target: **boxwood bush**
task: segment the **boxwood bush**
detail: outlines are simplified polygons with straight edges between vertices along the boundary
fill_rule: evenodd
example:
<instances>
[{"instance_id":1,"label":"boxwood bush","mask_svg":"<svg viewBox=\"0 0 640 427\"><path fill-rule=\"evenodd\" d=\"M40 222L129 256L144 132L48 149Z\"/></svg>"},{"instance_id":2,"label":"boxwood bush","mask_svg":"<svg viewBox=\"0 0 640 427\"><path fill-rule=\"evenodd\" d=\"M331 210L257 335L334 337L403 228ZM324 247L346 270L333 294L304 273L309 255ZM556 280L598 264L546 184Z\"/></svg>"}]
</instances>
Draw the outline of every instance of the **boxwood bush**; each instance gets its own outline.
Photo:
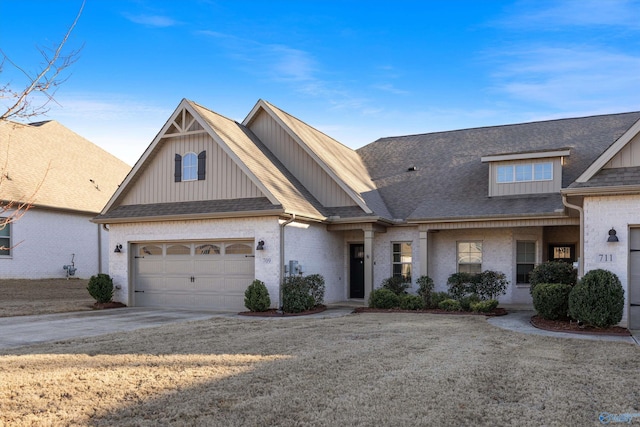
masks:
<instances>
[{"instance_id":1,"label":"boxwood bush","mask_svg":"<svg viewBox=\"0 0 640 427\"><path fill-rule=\"evenodd\" d=\"M453 299L446 299L442 301L441 301L438 306L439 308L448 311L461 311L461 306L460 301Z\"/></svg>"},{"instance_id":2,"label":"boxwood bush","mask_svg":"<svg viewBox=\"0 0 640 427\"><path fill-rule=\"evenodd\" d=\"M387 288L380 288L372 291L370 295L368 303L370 307L375 308L380 308L387 309L399 307L400 303L400 296L391 290Z\"/></svg>"},{"instance_id":3,"label":"boxwood bush","mask_svg":"<svg viewBox=\"0 0 640 427\"><path fill-rule=\"evenodd\" d=\"M577 271L574 269L572 264L560 261L549 261L537 265L531 272L529 278L531 296L536 286L541 283L560 283L573 286L577 283Z\"/></svg>"},{"instance_id":4,"label":"boxwood bush","mask_svg":"<svg viewBox=\"0 0 640 427\"><path fill-rule=\"evenodd\" d=\"M470 294L476 293L476 289L477 274L460 272L450 275L447 281L447 285L452 299L460 300L467 295Z\"/></svg>"},{"instance_id":5,"label":"boxwood bush","mask_svg":"<svg viewBox=\"0 0 640 427\"><path fill-rule=\"evenodd\" d=\"M459 300L461 307L462 311L471 311L471 304L481 301L481 298L476 294L472 294L464 297Z\"/></svg>"},{"instance_id":6,"label":"boxwood bush","mask_svg":"<svg viewBox=\"0 0 640 427\"><path fill-rule=\"evenodd\" d=\"M270 296L266 287L262 281L255 279L248 287L245 291L244 305L247 309L253 312L262 312L268 310L271 304Z\"/></svg>"},{"instance_id":7,"label":"boxwood bush","mask_svg":"<svg viewBox=\"0 0 640 427\"><path fill-rule=\"evenodd\" d=\"M499 304L498 300L492 299L488 300L480 301L471 303L470 307L473 312L488 313L493 311Z\"/></svg>"},{"instance_id":8,"label":"boxwood bush","mask_svg":"<svg viewBox=\"0 0 640 427\"><path fill-rule=\"evenodd\" d=\"M310 295L314 298L314 306L322 305L324 301L325 287L325 281L322 275L318 274L313 274L305 277L305 279L309 288Z\"/></svg>"},{"instance_id":9,"label":"boxwood bush","mask_svg":"<svg viewBox=\"0 0 640 427\"><path fill-rule=\"evenodd\" d=\"M310 293L310 289L307 281L301 276L287 276L284 280L282 286L283 301L282 302L282 308L284 312L293 313L297 313L309 310L315 306L315 299Z\"/></svg>"},{"instance_id":10,"label":"boxwood bush","mask_svg":"<svg viewBox=\"0 0 640 427\"><path fill-rule=\"evenodd\" d=\"M569 294L572 289L571 285L560 283L538 283L532 294L534 307L539 316L545 319L554 320L567 318L569 309Z\"/></svg>"},{"instance_id":11,"label":"boxwood bush","mask_svg":"<svg viewBox=\"0 0 640 427\"><path fill-rule=\"evenodd\" d=\"M91 276L88 284L87 289L91 297L92 297L99 303L107 303L112 301L114 289L112 278L107 274L100 273L97 275Z\"/></svg>"},{"instance_id":12,"label":"boxwood bush","mask_svg":"<svg viewBox=\"0 0 640 427\"><path fill-rule=\"evenodd\" d=\"M439 304L443 301L448 299L452 299L451 295L450 295L446 292L433 292L431 295L431 304L425 308L439 308Z\"/></svg>"},{"instance_id":13,"label":"boxwood bush","mask_svg":"<svg viewBox=\"0 0 640 427\"><path fill-rule=\"evenodd\" d=\"M400 295L399 300L400 298L399 304L400 308L406 310L419 310L423 308L424 304L423 299L419 296L410 294Z\"/></svg>"},{"instance_id":14,"label":"boxwood bush","mask_svg":"<svg viewBox=\"0 0 640 427\"><path fill-rule=\"evenodd\" d=\"M609 271L600 269L589 271L571 291L569 295L569 312L571 317L596 327L608 327L616 324L620 322L622 318L624 306L624 290L617 276L613 273Z\"/></svg>"},{"instance_id":15,"label":"boxwood bush","mask_svg":"<svg viewBox=\"0 0 640 427\"><path fill-rule=\"evenodd\" d=\"M383 281L381 287L388 289L398 295L406 294L406 289L410 287L410 283L404 278L400 276L395 276L388 278Z\"/></svg>"}]
</instances>

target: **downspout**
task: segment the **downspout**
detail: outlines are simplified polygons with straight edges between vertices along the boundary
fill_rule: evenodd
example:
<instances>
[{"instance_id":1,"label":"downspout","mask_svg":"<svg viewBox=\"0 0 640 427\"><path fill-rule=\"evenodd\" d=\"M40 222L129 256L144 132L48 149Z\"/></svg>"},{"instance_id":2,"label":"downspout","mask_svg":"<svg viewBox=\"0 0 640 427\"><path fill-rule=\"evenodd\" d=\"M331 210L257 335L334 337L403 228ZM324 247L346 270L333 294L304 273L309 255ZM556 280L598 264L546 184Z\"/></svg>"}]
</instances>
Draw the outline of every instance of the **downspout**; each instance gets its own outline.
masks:
<instances>
[{"instance_id":1,"label":"downspout","mask_svg":"<svg viewBox=\"0 0 640 427\"><path fill-rule=\"evenodd\" d=\"M580 229L579 233L580 237L580 246L578 266L578 278L581 278L584 274L584 244L585 246L584 237L584 212L583 207L576 205L570 204L567 200L566 194L562 194L562 199L563 205L569 208L577 210L579 212L580 224Z\"/></svg>"},{"instance_id":2,"label":"downspout","mask_svg":"<svg viewBox=\"0 0 640 427\"><path fill-rule=\"evenodd\" d=\"M97 226L98 240L97 238L98 244L98 273L102 273L102 249L101 228L99 224Z\"/></svg>"},{"instance_id":3,"label":"downspout","mask_svg":"<svg viewBox=\"0 0 640 427\"><path fill-rule=\"evenodd\" d=\"M283 290L282 285L285 275L285 266L284 262L285 254L285 235L284 230L286 226L294 221L296 217L295 212L291 218L283 222L280 226L280 267L279 290L279 308L281 313L283 310Z\"/></svg>"}]
</instances>

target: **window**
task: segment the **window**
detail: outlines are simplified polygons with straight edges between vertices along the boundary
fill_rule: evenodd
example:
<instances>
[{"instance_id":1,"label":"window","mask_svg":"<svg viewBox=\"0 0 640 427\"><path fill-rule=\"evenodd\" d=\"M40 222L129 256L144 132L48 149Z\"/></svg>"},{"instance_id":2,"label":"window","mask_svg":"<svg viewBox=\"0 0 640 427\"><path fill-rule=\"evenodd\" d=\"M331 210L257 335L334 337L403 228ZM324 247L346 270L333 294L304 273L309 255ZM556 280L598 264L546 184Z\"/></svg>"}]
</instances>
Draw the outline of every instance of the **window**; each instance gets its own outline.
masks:
<instances>
[{"instance_id":1,"label":"window","mask_svg":"<svg viewBox=\"0 0 640 427\"><path fill-rule=\"evenodd\" d=\"M521 284L528 284L530 272L532 271L535 266L536 256L536 243L533 241L516 241L516 283Z\"/></svg>"},{"instance_id":2,"label":"window","mask_svg":"<svg viewBox=\"0 0 640 427\"><path fill-rule=\"evenodd\" d=\"M458 272L474 273L478 273L482 272L482 242L466 241L468 242L457 242L457 256Z\"/></svg>"},{"instance_id":3,"label":"window","mask_svg":"<svg viewBox=\"0 0 640 427\"><path fill-rule=\"evenodd\" d=\"M0 230L0 256L11 256L11 237L10 233L11 229L11 223L6 223ZM8 220L5 218L0 218L0 220Z\"/></svg>"},{"instance_id":4,"label":"window","mask_svg":"<svg viewBox=\"0 0 640 427\"><path fill-rule=\"evenodd\" d=\"M529 182L534 181L548 181L553 179L553 162L545 162L543 163L531 163L512 165L497 166L496 181L498 183Z\"/></svg>"},{"instance_id":5,"label":"window","mask_svg":"<svg viewBox=\"0 0 640 427\"><path fill-rule=\"evenodd\" d=\"M392 277L402 277L407 282L411 282L411 276L412 254L411 242L403 242L399 243L392 243Z\"/></svg>"},{"instance_id":6,"label":"window","mask_svg":"<svg viewBox=\"0 0 640 427\"><path fill-rule=\"evenodd\" d=\"M182 162L182 181L192 181L197 179L197 157L195 153L188 153L183 156Z\"/></svg>"}]
</instances>

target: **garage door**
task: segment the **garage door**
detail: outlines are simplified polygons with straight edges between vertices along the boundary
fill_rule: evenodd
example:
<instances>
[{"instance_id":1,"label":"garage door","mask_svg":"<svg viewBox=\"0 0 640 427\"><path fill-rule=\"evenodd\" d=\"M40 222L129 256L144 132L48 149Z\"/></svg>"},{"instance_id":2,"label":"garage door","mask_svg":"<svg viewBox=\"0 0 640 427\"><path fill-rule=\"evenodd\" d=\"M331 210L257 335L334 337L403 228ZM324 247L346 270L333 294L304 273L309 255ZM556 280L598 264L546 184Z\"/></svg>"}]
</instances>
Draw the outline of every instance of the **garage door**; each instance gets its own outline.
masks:
<instances>
[{"instance_id":1,"label":"garage door","mask_svg":"<svg viewBox=\"0 0 640 427\"><path fill-rule=\"evenodd\" d=\"M253 241L212 241L210 242L187 242L143 243L133 245L132 252L134 257L133 306L209 309L227 311L244 311L244 292L255 276Z\"/></svg>"}]
</instances>

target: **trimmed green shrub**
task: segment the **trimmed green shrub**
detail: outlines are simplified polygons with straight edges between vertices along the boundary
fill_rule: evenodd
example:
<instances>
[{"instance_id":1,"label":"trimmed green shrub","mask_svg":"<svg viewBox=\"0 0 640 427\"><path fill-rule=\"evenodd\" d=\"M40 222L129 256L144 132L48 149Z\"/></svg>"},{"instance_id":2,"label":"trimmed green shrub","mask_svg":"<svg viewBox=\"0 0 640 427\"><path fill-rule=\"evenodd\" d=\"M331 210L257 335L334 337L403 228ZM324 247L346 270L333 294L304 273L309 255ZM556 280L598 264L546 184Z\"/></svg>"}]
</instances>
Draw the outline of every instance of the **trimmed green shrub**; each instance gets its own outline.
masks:
<instances>
[{"instance_id":1,"label":"trimmed green shrub","mask_svg":"<svg viewBox=\"0 0 640 427\"><path fill-rule=\"evenodd\" d=\"M408 310L419 310L423 308L424 304L423 300L420 296L416 295L408 294L399 296L399 305L401 309Z\"/></svg>"},{"instance_id":2,"label":"trimmed green shrub","mask_svg":"<svg viewBox=\"0 0 640 427\"><path fill-rule=\"evenodd\" d=\"M439 308L448 311L461 311L461 306L460 301L453 299L446 299L442 301L441 301L438 306Z\"/></svg>"},{"instance_id":3,"label":"trimmed green shrub","mask_svg":"<svg viewBox=\"0 0 640 427\"><path fill-rule=\"evenodd\" d=\"M471 311L471 304L481 301L481 298L476 294L473 294L463 297L459 300L461 308L464 311Z\"/></svg>"},{"instance_id":4,"label":"trimmed green shrub","mask_svg":"<svg viewBox=\"0 0 640 427\"><path fill-rule=\"evenodd\" d=\"M91 297L92 297L99 303L107 303L112 301L113 293L114 288L112 278L107 274L100 273L97 275L91 276L87 286L87 289Z\"/></svg>"},{"instance_id":5,"label":"trimmed green shrub","mask_svg":"<svg viewBox=\"0 0 640 427\"><path fill-rule=\"evenodd\" d=\"M284 312L293 313L297 313L309 310L314 307L315 303L314 297L310 293L308 282L301 276L289 276L284 279L282 286L283 299L282 304L282 308Z\"/></svg>"},{"instance_id":6,"label":"trimmed green shrub","mask_svg":"<svg viewBox=\"0 0 640 427\"><path fill-rule=\"evenodd\" d=\"M487 270L477 275L474 281L476 283L475 292L481 300L490 300L495 299L499 296L505 294L509 282L503 272Z\"/></svg>"},{"instance_id":7,"label":"trimmed green shrub","mask_svg":"<svg viewBox=\"0 0 640 427\"><path fill-rule=\"evenodd\" d=\"M529 277L530 285L530 292L533 296L533 291L538 284L543 283L560 283L573 286L577 283L577 271L573 268L572 264L560 261L549 261L537 265L531 272Z\"/></svg>"},{"instance_id":8,"label":"trimmed green shrub","mask_svg":"<svg viewBox=\"0 0 640 427\"><path fill-rule=\"evenodd\" d=\"M434 287L434 281L428 276L424 275L419 277L416 281L419 287L417 293L423 300L423 307L430 307L432 304L432 295Z\"/></svg>"},{"instance_id":9,"label":"trimmed green shrub","mask_svg":"<svg viewBox=\"0 0 640 427\"><path fill-rule=\"evenodd\" d=\"M569 285L560 283L539 283L535 288L532 294L534 307L539 316L545 319L554 320L567 318L568 314L568 306L569 294L573 288Z\"/></svg>"},{"instance_id":10,"label":"trimmed green shrub","mask_svg":"<svg viewBox=\"0 0 640 427\"><path fill-rule=\"evenodd\" d=\"M271 302L269 294L265 284L261 281L256 279L249 285L245 291L244 305L249 310L253 312L262 312L268 310L271 304Z\"/></svg>"},{"instance_id":11,"label":"trimmed green shrub","mask_svg":"<svg viewBox=\"0 0 640 427\"><path fill-rule=\"evenodd\" d=\"M309 288L310 295L314 298L314 306L322 305L324 301L325 289L325 282L323 276L318 274L311 274L313 275L306 276L305 279Z\"/></svg>"},{"instance_id":12,"label":"trimmed green shrub","mask_svg":"<svg viewBox=\"0 0 640 427\"><path fill-rule=\"evenodd\" d=\"M492 299L488 300L480 301L471 303L471 309L473 312L488 313L493 311L499 304L498 300Z\"/></svg>"},{"instance_id":13,"label":"trimmed green shrub","mask_svg":"<svg viewBox=\"0 0 640 427\"><path fill-rule=\"evenodd\" d=\"M569 312L571 317L575 319L596 327L608 327L616 324L620 322L622 318L624 306L624 290L617 276L613 273L609 271L601 269L589 271L571 291L569 295Z\"/></svg>"},{"instance_id":14,"label":"trimmed green shrub","mask_svg":"<svg viewBox=\"0 0 640 427\"><path fill-rule=\"evenodd\" d=\"M476 284L477 276L476 274L460 272L450 275L447 281L447 285L449 289L449 293L453 299L460 300L467 295L475 293Z\"/></svg>"},{"instance_id":15,"label":"trimmed green shrub","mask_svg":"<svg viewBox=\"0 0 640 427\"><path fill-rule=\"evenodd\" d=\"M448 299L452 299L450 295L446 292L433 292L431 295L431 304L425 308L439 308L439 304L443 301Z\"/></svg>"},{"instance_id":16,"label":"trimmed green shrub","mask_svg":"<svg viewBox=\"0 0 640 427\"><path fill-rule=\"evenodd\" d=\"M410 283L407 283L403 277L398 276L394 276L384 280L382 283L381 288L389 289L397 295L406 294L406 289L410 287Z\"/></svg>"},{"instance_id":17,"label":"trimmed green shrub","mask_svg":"<svg viewBox=\"0 0 640 427\"><path fill-rule=\"evenodd\" d=\"M387 309L399 307L400 303L400 297L395 293L389 289L385 288L380 288L372 291L370 295L368 305L373 308L378 308Z\"/></svg>"}]
</instances>

